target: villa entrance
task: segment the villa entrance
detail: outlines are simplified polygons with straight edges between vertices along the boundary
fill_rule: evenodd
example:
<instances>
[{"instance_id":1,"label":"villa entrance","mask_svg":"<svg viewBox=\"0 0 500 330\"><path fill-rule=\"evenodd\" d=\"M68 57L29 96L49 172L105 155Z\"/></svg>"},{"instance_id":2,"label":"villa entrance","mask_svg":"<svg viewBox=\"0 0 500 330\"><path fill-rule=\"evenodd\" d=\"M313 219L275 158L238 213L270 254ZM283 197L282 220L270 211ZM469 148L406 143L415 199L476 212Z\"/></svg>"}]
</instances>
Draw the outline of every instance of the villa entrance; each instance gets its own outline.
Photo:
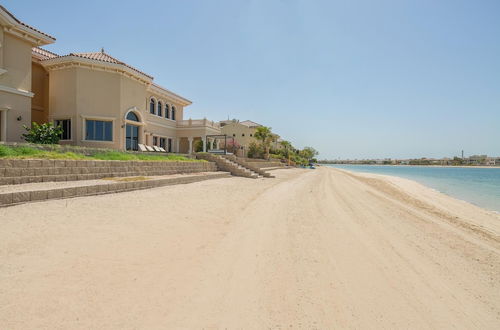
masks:
<instances>
[{"instance_id":1,"label":"villa entrance","mask_svg":"<svg viewBox=\"0 0 500 330\"><path fill-rule=\"evenodd\" d=\"M126 125L126 150L133 150L137 151L138 150L139 138L139 127L135 125L127 124Z\"/></svg>"}]
</instances>

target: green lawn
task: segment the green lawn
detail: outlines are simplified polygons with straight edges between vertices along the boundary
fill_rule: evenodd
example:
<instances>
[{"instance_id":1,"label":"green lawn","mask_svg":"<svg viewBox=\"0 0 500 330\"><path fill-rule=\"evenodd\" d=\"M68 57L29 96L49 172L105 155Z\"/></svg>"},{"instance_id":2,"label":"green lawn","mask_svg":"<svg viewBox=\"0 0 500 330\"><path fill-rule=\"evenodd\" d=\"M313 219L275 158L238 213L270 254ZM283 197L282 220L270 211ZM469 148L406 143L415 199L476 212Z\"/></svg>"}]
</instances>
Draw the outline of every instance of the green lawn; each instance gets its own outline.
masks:
<instances>
[{"instance_id":1,"label":"green lawn","mask_svg":"<svg viewBox=\"0 0 500 330\"><path fill-rule=\"evenodd\" d=\"M54 159L97 160L119 160L128 161L133 160L156 161L202 161L177 155L156 154L140 154L115 151L106 151L100 152L90 155L85 155L80 153L70 152L48 151L26 146L10 146L0 145L0 158L21 159Z\"/></svg>"}]
</instances>

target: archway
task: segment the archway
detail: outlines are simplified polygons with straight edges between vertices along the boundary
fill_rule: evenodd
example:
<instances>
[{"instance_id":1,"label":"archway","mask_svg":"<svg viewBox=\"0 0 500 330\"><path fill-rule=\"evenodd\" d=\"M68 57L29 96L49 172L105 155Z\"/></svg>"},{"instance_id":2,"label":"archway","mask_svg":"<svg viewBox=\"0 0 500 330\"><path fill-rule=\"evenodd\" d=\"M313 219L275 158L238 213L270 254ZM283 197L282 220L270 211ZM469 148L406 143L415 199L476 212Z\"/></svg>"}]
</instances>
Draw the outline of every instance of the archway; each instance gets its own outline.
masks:
<instances>
[{"instance_id":1,"label":"archway","mask_svg":"<svg viewBox=\"0 0 500 330\"><path fill-rule=\"evenodd\" d=\"M140 119L138 115L135 111L130 111L126 113L125 121L126 119L125 130L125 150L132 150L136 151L140 148L138 146L139 142L140 123Z\"/></svg>"}]
</instances>

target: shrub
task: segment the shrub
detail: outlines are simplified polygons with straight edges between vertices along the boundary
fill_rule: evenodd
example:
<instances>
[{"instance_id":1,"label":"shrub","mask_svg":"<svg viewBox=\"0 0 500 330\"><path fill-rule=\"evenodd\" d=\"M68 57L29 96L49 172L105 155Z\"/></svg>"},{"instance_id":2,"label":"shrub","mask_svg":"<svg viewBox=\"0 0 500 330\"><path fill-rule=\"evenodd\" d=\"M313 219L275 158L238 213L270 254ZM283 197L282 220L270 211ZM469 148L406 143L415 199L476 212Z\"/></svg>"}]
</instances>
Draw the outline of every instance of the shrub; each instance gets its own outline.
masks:
<instances>
[{"instance_id":1,"label":"shrub","mask_svg":"<svg viewBox=\"0 0 500 330\"><path fill-rule=\"evenodd\" d=\"M248 152L247 156L250 158L263 158L264 154L264 149L262 145L254 142L249 143Z\"/></svg>"},{"instance_id":2,"label":"shrub","mask_svg":"<svg viewBox=\"0 0 500 330\"><path fill-rule=\"evenodd\" d=\"M28 142L38 144L58 144L63 131L60 126L55 127L52 123L45 123L40 125L34 122L33 121L31 129L25 125L22 126L26 129L27 133L22 134L22 137Z\"/></svg>"},{"instance_id":3,"label":"shrub","mask_svg":"<svg viewBox=\"0 0 500 330\"><path fill-rule=\"evenodd\" d=\"M226 146L226 150L231 153L236 154L241 147L241 146L234 138L232 139L227 141Z\"/></svg>"}]
</instances>

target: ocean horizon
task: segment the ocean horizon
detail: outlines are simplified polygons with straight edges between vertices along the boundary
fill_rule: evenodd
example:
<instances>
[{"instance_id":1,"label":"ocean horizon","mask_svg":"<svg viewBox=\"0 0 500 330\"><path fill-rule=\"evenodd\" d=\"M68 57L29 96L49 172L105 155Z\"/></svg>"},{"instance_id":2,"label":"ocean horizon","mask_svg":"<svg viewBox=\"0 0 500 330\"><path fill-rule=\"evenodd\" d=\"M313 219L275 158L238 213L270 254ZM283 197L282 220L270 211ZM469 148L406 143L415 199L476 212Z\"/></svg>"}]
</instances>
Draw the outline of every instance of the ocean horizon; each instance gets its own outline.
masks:
<instances>
[{"instance_id":1,"label":"ocean horizon","mask_svg":"<svg viewBox=\"0 0 500 330\"><path fill-rule=\"evenodd\" d=\"M466 167L415 166L407 165L402 166L388 165L363 165L341 164L325 164L326 166L359 172L388 175L411 179L452 197L460 199L489 210L500 213L500 168Z\"/></svg>"}]
</instances>

